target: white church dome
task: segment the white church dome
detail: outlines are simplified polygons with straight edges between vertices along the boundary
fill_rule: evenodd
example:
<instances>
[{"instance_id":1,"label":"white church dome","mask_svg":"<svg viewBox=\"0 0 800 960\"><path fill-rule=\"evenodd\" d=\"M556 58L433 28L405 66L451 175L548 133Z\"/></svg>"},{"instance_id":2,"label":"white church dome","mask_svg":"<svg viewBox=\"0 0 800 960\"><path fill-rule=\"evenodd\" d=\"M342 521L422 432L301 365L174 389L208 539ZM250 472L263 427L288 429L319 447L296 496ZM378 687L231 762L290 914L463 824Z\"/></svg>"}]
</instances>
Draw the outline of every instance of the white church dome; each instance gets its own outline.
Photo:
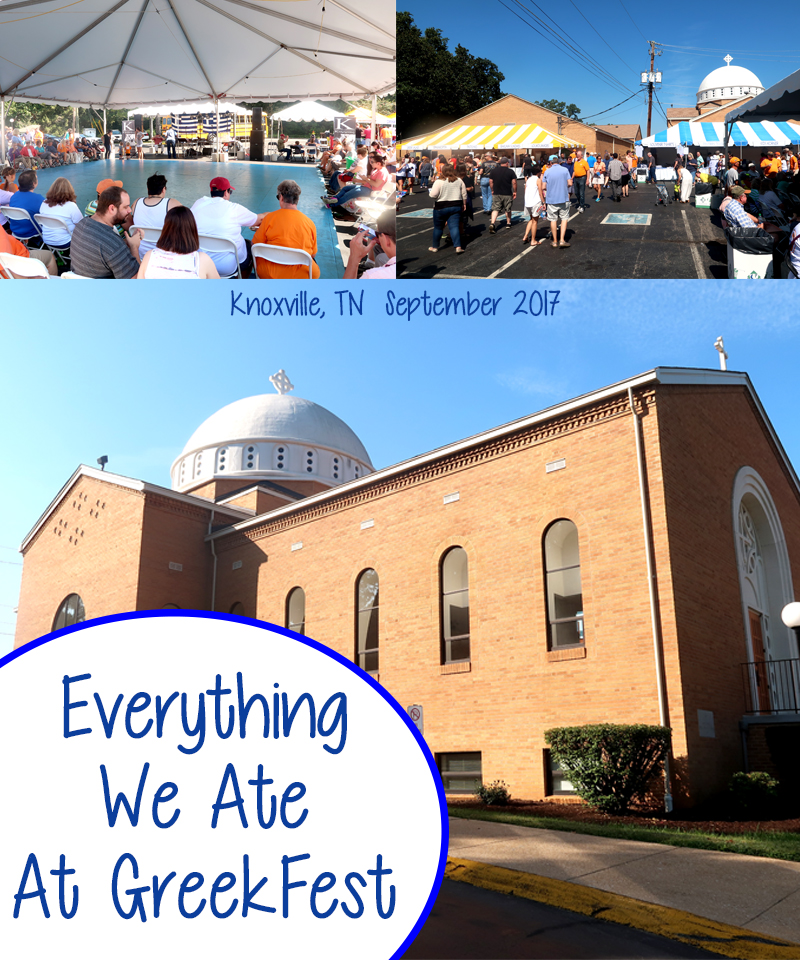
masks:
<instances>
[{"instance_id":1,"label":"white church dome","mask_svg":"<svg viewBox=\"0 0 800 960\"><path fill-rule=\"evenodd\" d=\"M371 473L373 469L368 453L352 429L327 409L306 399L280 392L244 398L222 408L205 420L192 435L171 468L172 488L183 492L213 480L232 479L251 481L269 479L279 483L294 480L317 481L329 487ZM292 388L283 372L270 378L279 390Z\"/></svg>"},{"instance_id":2,"label":"white church dome","mask_svg":"<svg viewBox=\"0 0 800 960\"><path fill-rule=\"evenodd\" d=\"M725 66L717 68L707 75L700 85L697 92L697 100L698 104L708 100L735 99L746 96L756 96L763 92L764 88L757 76L751 71L739 65L732 65L729 56L725 58L728 62Z\"/></svg>"}]
</instances>

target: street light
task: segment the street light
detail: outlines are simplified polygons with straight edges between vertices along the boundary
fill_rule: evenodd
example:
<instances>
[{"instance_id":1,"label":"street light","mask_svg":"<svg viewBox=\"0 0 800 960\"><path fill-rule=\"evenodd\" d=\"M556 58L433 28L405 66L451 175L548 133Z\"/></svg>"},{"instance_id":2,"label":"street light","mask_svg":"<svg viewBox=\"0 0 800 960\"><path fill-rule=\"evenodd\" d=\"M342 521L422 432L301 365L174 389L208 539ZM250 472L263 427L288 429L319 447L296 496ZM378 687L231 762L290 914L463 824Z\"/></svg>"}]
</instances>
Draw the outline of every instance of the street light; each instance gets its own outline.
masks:
<instances>
[{"instance_id":1,"label":"street light","mask_svg":"<svg viewBox=\"0 0 800 960\"><path fill-rule=\"evenodd\" d=\"M794 601L786 605L781 612L781 618L785 625L789 627L794 631L798 646L800 649L800 602Z\"/></svg>"}]
</instances>

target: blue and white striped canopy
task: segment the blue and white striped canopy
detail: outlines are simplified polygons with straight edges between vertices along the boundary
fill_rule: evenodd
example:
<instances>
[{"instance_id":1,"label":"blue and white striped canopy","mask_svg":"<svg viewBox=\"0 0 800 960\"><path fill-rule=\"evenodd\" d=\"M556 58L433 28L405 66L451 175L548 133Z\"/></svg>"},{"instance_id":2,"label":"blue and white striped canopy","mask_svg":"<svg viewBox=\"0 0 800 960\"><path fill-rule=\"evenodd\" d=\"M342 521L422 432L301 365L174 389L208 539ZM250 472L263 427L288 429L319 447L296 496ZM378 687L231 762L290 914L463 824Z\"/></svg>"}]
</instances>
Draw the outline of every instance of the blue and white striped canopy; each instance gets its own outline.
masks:
<instances>
[{"instance_id":1,"label":"blue and white striped canopy","mask_svg":"<svg viewBox=\"0 0 800 960\"><path fill-rule=\"evenodd\" d=\"M642 146L655 147L674 147L680 144L702 147L724 147L725 124L721 122L692 122L682 121L662 132L636 142ZM734 123L730 133L728 146L780 146L800 143L800 128L797 124L786 121L776 122L765 121L748 123Z\"/></svg>"}]
</instances>

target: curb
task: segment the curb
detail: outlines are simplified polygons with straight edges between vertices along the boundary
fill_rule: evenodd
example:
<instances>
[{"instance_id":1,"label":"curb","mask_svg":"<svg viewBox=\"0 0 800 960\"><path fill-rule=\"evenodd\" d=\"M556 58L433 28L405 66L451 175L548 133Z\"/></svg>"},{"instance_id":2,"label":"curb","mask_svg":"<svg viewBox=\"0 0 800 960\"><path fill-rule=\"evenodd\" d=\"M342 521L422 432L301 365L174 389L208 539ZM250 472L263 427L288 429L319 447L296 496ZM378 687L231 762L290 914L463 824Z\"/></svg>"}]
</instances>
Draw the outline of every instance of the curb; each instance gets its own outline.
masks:
<instances>
[{"instance_id":1,"label":"curb","mask_svg":"<svg viewBox=\"0 0 800 960\"><path fill-rule=\"evenodd\" d=\"M796 960L800 955L800 945L677 910L565 881L547 878L502 867L456 858L448 858L444 875L447 879L543 903L595 918L602 919L675 940L736 960Z\"/></svg>"}]
</instances>

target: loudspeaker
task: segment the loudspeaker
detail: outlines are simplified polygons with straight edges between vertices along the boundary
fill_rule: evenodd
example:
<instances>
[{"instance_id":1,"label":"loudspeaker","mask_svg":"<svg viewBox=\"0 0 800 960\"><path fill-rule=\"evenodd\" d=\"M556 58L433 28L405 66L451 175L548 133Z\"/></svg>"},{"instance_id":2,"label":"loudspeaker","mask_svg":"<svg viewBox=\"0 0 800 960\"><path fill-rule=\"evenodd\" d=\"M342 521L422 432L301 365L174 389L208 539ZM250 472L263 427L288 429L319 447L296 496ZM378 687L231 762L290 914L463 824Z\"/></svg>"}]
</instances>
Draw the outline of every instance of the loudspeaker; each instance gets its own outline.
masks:
<instances>
[{"instance_id":1,"label":"loudspeaker","mask_svg":"<svg viewBox=\"0 0 800 960\"><path fill-rule=\"evenodd\" d=\"M262 108L255 105L253 109L252 120L252 128L253 132L259 131L263 130L263 125Z\"/></svg>"},{"instance_id":2,"label":"loudspeaker","mask_svg":"<svg viewBox=\"0 0 800 960\"><path fill-rule=\"evenodd\" d=\"M135 115L134 117L135 131L144 131L143 122L143 115Z\"/></svg>"},{"instance_id":3,"label":"loudspeaker","mask_svg":"<svg viewBox=\"0 0 800 960\"><path fill-rule=\"evenodd\" d=\"M256 130L254 128L250 138L250 157L251 161L264 161L264 134L263 130Z\"/></svg>"}]
</instances>

